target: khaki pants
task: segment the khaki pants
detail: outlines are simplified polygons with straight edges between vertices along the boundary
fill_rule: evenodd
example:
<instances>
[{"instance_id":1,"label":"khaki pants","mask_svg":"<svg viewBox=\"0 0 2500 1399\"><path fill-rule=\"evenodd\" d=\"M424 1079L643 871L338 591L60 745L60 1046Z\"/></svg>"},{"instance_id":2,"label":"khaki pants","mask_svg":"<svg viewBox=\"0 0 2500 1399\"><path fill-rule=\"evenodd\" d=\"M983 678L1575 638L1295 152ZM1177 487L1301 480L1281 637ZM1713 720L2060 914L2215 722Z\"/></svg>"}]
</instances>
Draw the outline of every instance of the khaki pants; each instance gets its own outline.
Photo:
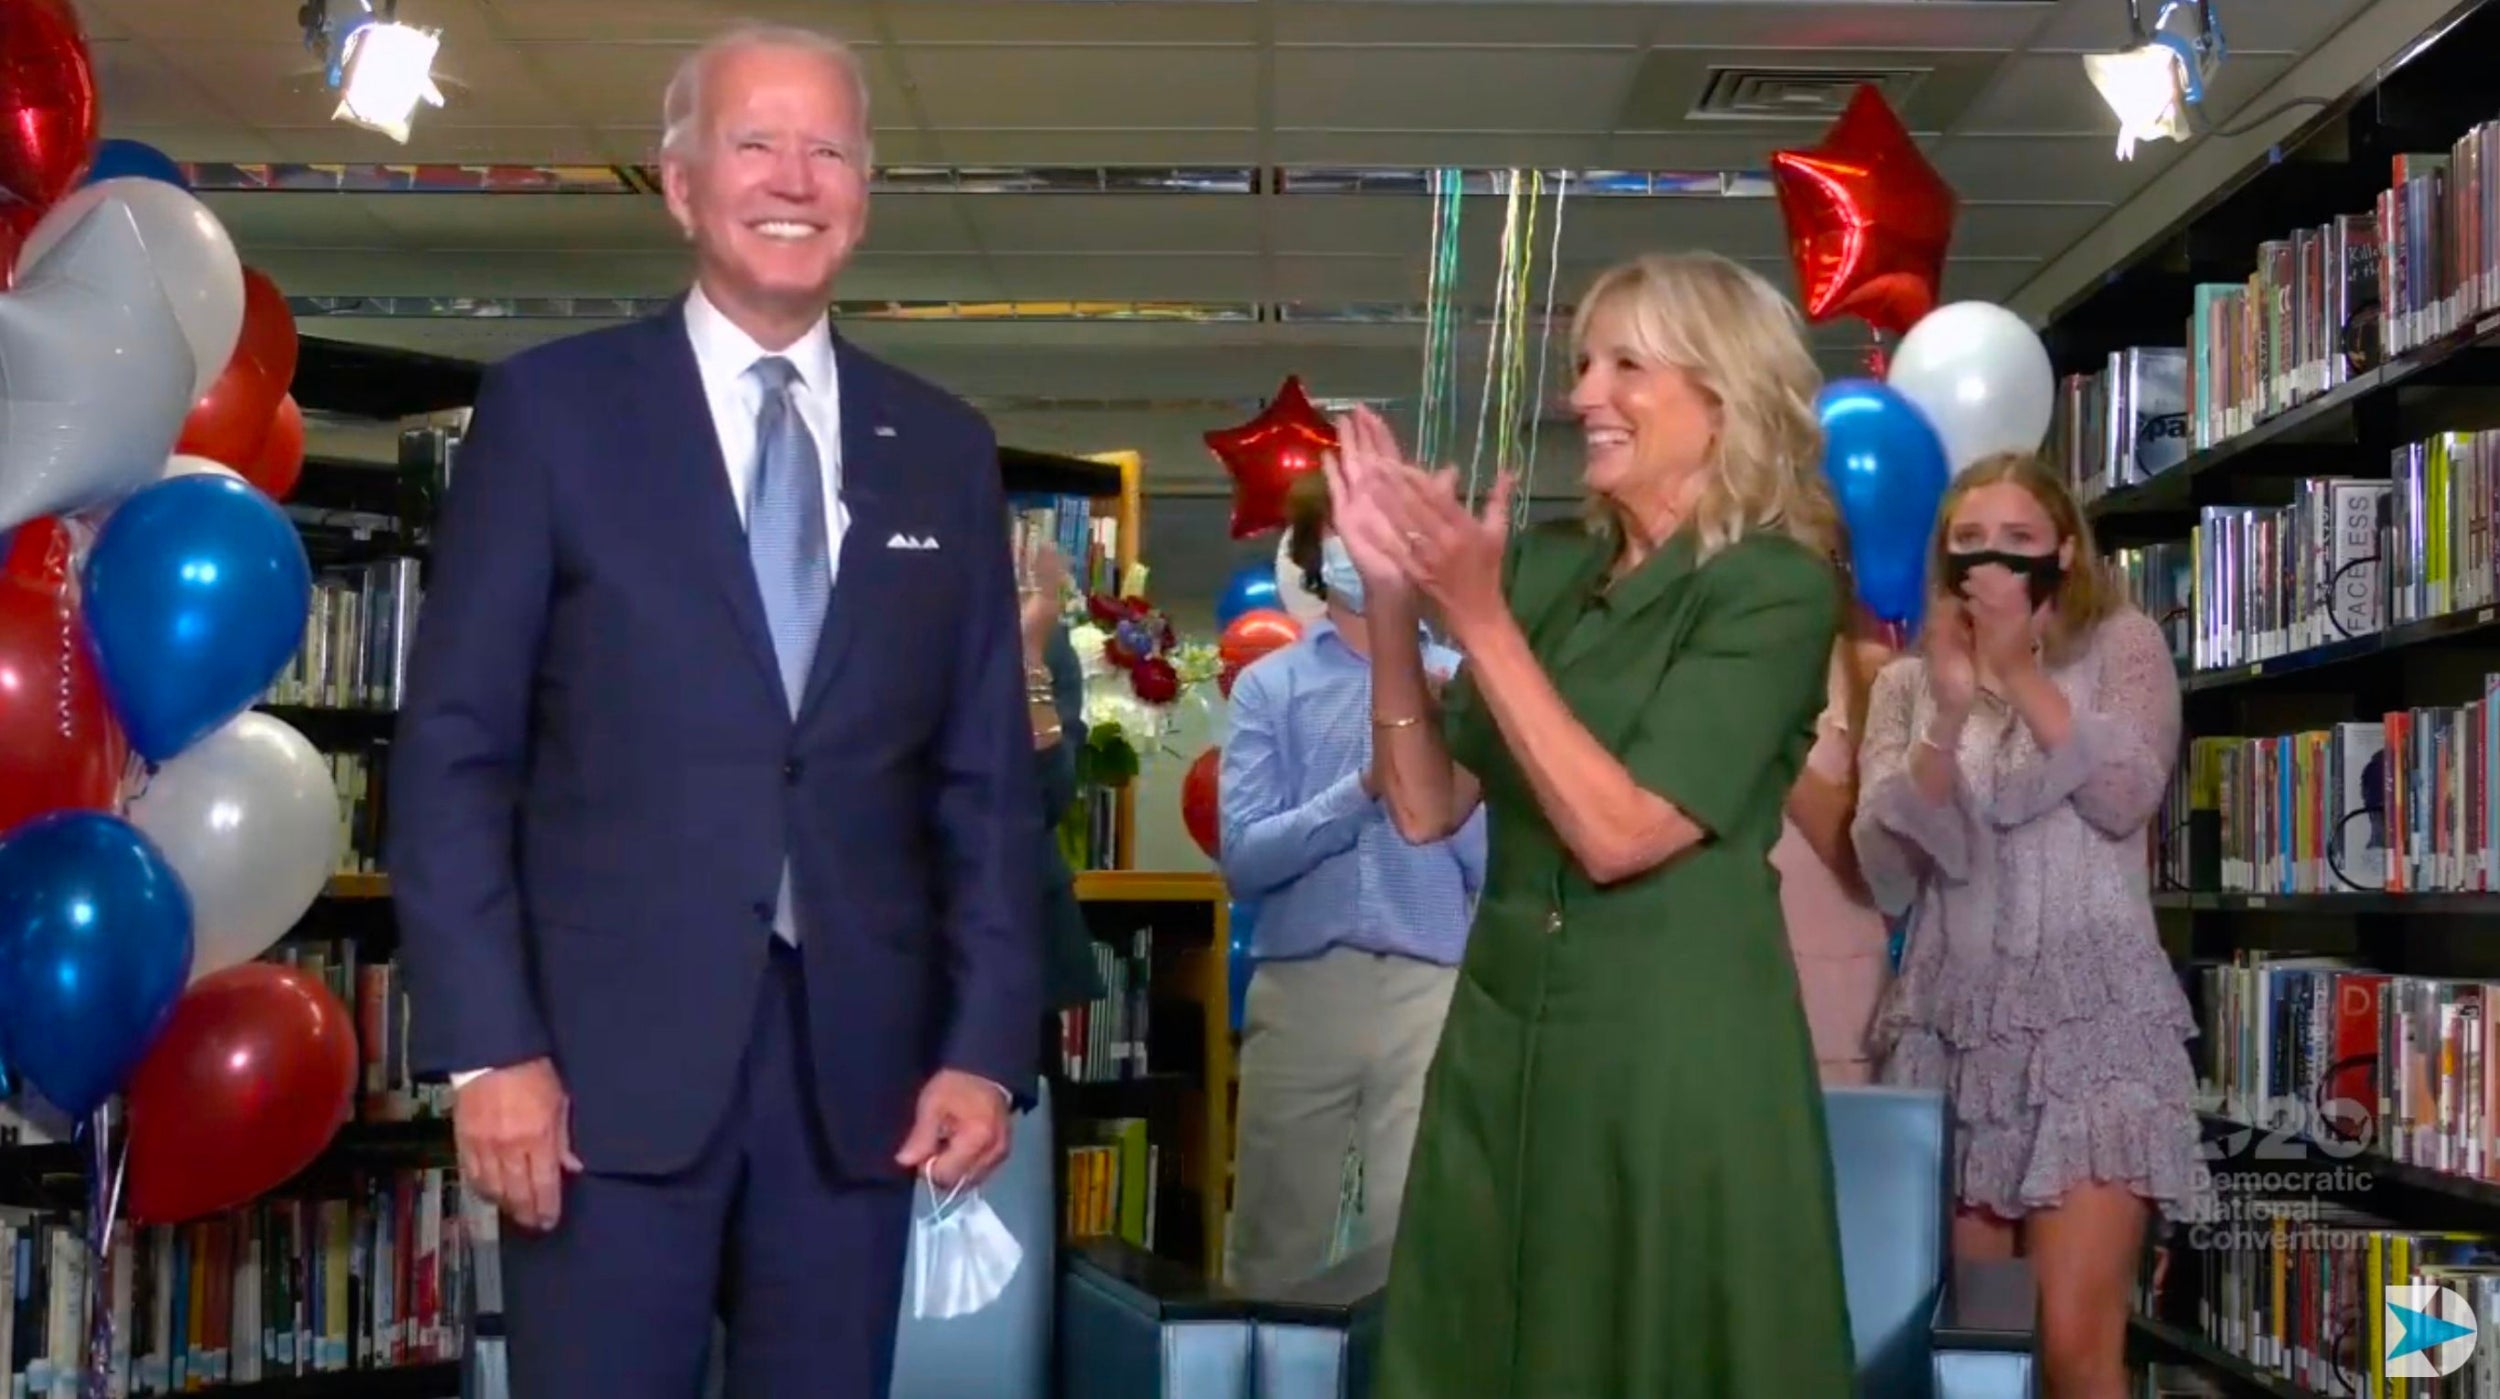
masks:
<instances>
[{"instance_id":1,"label":"khaki pants","mask_svg":"<svg viewBox=\"0 0 2500 1399\"><path fill-rule=\"evenodd\" d=\"M1233 1285L1252 1292L1286 1286L1324 1271L1330 1261L1349 1146L1361 1154L1363 1210L1354 1251L1394 1233L1426 1077L1454 988L1457 969L1407 958L1337 948L1317 958L1259 964L1247 992L1241 1053L1237 1156L1229 1277Z\"/></svg>"}]
</instances>

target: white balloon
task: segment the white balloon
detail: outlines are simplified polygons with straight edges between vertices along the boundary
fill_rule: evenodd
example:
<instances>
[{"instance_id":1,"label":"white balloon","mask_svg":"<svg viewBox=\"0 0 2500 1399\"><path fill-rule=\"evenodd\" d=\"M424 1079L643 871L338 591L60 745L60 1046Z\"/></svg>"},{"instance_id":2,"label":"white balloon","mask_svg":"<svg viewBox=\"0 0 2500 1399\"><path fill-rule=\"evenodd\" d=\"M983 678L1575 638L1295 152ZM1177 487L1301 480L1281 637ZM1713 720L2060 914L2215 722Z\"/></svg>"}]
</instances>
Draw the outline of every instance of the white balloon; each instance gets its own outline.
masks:
<instances>
[{"instance_id":1,"label":"white balloon","mask_svg":"<svg viewBox=\"0 0 2500 1399\"><path fill-rule=\"evenodd\" d=\"M1281 608L1291 617L1307 624L1325 615L1326 601L1312 594L1303 584L1302 569L1288 556L1292 532L1286 531L1280 535L1276 553L1275 577Z\"/></svg>"},{"instance_id":2,"label":"white balloon","mask_svg":"<svg viewBox=\"0 0 2500 1399\"><path fill-rule=\"evenodd\" d=\"M177 454L168 460L162 479L169 480L182 476L207 474L228 476L238 480L244 479L238 473L223 464L202 456L183 454Z\"/></svg>"},{"instance_id":3,"label":"white balloon","mask_svg":"<svg viewBox=\"0 0 2500 1399\"><path fill-rule=\"evenodd\" d=\"M1957 473L1992 453L2039 451L2051 424L2056 390L2053 368L2045 347L2027 324L2005 308L1985 302L1959 302L1940 307L1918 321L1893 353L1886 382L1920 410L1939 434L1950 468Z\"/></svg>"},{"instance_id":4,"label":"white balloon","mask_svg":"<svg viewBox=\"0 0 2500 1399\"><path fill-rule=\"evenodd\" d=\"M229 235L211 211L190 193L161 180L120 176L77 189L46 212L24 241L18 266L22 280L87 212L110 202L128 209L139 229L153 268L193 356L193 402L206 392L232 360L242 327L245 295L241 263Z\"/></svg>"},{"instance_id":5,"label":"white balloon","mask_svg":"<svg viewBox=\"0 0 2500 1399\"><path fill-rule=\"evenodd\" d=\"M291 726L266 714L247 711L161 766L130 805L129 820L159 846L190 896L194 922L193 979L257 958L295 926L319 896L340 859L345 827L330 767L319 751Z\"/></svg>"}]
</instances>

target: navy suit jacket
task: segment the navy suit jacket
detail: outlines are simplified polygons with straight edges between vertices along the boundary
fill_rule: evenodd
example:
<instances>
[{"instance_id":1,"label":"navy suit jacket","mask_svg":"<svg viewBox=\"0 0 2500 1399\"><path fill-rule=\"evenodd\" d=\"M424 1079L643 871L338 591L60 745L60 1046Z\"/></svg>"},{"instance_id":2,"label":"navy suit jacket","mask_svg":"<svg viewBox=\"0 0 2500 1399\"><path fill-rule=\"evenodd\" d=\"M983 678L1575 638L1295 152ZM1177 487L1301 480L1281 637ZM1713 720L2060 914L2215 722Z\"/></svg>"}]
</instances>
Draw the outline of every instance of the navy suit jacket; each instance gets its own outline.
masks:
<instances>
[{"instance_id":1,"label":"navy suit jacket","mask_svg":"<svg viewBox=\"0 0 2500 1399\"><path fill-rule=\"evenodd\" d=\"M389 857L411 1006L411 1057L420 1073L492 1068L551 1055L572 1097L574 1148L591 1170L652 1174L691 1165L731 1105L755 1020L784 856L793 868L818 1108L839 1167L852 1176L891 1175L922 1084L941 1066L977 1073L1032 1101L1042 1006L1036 778L1024 692L1005 501L993 431L972 407L836 339L846 533L820 647L796 719L783 693L758 589L680 304L658 317L529 349L486 372L438 523L389 782Z\"/></svg>"}]
</instances>

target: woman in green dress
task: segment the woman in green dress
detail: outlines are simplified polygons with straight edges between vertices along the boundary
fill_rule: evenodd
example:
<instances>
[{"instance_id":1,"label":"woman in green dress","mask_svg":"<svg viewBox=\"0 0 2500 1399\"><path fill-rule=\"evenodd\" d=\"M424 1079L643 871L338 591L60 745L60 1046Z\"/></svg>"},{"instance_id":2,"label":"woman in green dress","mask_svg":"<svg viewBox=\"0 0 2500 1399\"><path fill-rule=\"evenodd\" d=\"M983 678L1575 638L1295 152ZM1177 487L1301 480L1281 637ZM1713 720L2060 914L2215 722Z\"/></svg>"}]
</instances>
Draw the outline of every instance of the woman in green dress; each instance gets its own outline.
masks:
<instances>
[{"instance_id":1,"label":"woman in green dress","mask_svg":"<svg viewBox=\"0 0 2500 1399\"><path fill-rule=\"evenodd\" d=\"M1601 276L1577 313L1574 407L1584 427L1587 520L1511 534L1508 479L1472 514L1451 474L1410 466L1376 414L1344 417L1330 471L1339 529L1364 576L1375 618L1373 763L1384 798L1408 839L1441 839L1482 801L1490 825L1488 878L1428 1084L1389 1288L1377 1399L1846 1399L1854 1371L1817 1067L1768 855L1815 726L1843 603L1812 399L1819 382L1795 311L1760 278L1714 255L1648 257ZM1468 660L1436 719L1411 624L1428 601Z\"/></svg>"}]
</instances>

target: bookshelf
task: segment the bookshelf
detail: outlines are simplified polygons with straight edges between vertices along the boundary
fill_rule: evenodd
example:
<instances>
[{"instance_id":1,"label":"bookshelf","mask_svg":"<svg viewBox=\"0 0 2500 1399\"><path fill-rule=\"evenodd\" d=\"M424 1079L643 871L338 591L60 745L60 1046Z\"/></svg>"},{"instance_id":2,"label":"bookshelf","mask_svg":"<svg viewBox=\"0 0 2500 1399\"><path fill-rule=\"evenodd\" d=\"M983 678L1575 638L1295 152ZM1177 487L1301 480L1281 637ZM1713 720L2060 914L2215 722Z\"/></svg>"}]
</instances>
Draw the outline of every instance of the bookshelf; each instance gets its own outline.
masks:
<instances>
[{"instance_id":1,"label":"bookshelf","mask_svg":"<svg viewBox=\"0 0 2500 1399\"><path fill-rule=\"evenodd\" d=\"M1055 1132L1066 1156L1066 1187L1079 1202L1090 1182L1081 1154L1094 1142L1098 1123L1140 1120L1156 1153L1146 1194L1153 1225L1151 1236L1137 1237L1132 1213L1113 1223L1080 1207L1063 1212L1071 1240L1106 1232L1214 1277L1220 1275L1231 1184L1234 1057L1228 1010L1229 893L1216 873L1116 871L1080 871L1076 893L1099 944L1124 951L1142 948L1147 964L1143 981L1145 1073L1105 1080L1077 1065L1062 1086ZM1122 1160L1113 1187L1127 1206L1127 1192L1139 1189L1134 1157ZM1125 968L1106 978L1116 1000L1131 983ZM1103 1014L1099 1001L1085 1014Z\"/></svg>"},{"instance_id":2,"label":"bookshelf","mask_svg":"<svg viewBox=\"0 0 2500 1399\"><path fill-rule=\"evenodd\" d=\"M2500 1292L2474 1270L2500 1251L2500 953L2480 919L2500 913L2500 109L2482 69L2500 36L2500 5L2460 4L2404 64L2381 71L2051 319L2043 331L2062 380L2051 446L2132 594L2166 629L2182 673L2183 749L2170 800L2147 844L2154 906L2203 1030L2194 1044L2223 1218L2172 1236L2158 1288L2148 1267L2130 1340L2138 1357L2191 1370L2221 1393L2284 1396L2409 1392L2378 1355L2379 1285L2438 1278L2462 1294L2491 1330ZM2450 1384L2492 1384L2488 1344Z\"/></svg>"}]
</instances>

